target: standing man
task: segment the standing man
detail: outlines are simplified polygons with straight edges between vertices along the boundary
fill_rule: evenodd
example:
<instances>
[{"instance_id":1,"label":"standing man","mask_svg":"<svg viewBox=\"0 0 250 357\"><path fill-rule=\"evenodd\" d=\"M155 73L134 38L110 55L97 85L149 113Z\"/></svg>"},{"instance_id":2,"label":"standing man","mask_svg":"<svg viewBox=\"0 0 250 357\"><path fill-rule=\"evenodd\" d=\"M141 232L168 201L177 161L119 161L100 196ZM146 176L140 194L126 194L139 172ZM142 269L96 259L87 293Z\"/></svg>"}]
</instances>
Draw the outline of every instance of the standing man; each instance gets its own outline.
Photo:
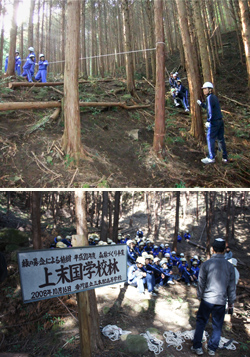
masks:
<instances>
[{"instance_id":1,"label":"standing man","mask_svg":"<svg viewBox=\"0 0 250 357\"><path fill-rule=\"evenodd\" d=\"M197 314L196 327L193 343L191 350L198 355L203 355L202 342L201 343L204 330L209 318L210 314L212 314L212 323L213 331L208 344L208 354L213 356L219 344L225 312L225 307L228 299L228 308L232 310L236 295L235 274L233 265L228 262L224 257L225 245L225 241L218 237L213 244L213 253L212 257L201 265L198 281L197 295L199 300L201 300L200 306Z\"/></svg>"},{"instance_id":2,"label":"standing man","mask_svg":"<svg viewBox=\"0 0 250 357\"><path fill-rule=\"evenodd\" d=\"M213 93L213 84L209 82L205 82L202 88L203 92L206 97L206 103L203 103L199 100L197 100L198 105L202 106L203 108L207 110L207 121L205 125L207 129L207 141L209 156L201 160L205 164L215 163L215 142L217 138L218 140L219 150L223 152L222 162L227 162L228 160L227 152L224 137L224 122L222 116L220 105L217 97Z\"/></svg>"},{"instance_id":3,"label":"standing man","mask_svg":"<svg viewBox=\"0 0 250 357\"><path fill-rule=\"evenodd\" d=\"M7 52L5 60L5 74L7 72L8 64L9 55Z\"/></svg>"}]
</instances>

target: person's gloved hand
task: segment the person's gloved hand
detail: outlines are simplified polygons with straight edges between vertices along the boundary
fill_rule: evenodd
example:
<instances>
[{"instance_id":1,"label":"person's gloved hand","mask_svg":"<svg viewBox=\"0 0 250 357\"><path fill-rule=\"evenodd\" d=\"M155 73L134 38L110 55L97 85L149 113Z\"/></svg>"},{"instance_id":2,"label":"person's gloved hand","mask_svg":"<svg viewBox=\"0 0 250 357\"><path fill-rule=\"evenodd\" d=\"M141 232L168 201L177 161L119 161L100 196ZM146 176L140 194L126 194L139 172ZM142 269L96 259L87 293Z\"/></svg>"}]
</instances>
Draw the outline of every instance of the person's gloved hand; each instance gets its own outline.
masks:
<instances>
[{"instance_id":1,"label":"person's gloved hand","mask_svg":"<svg viewBox=\"0 0 250 357\"><path fill-rule=\"evenodd\" d=\"M200 100L197 100L197 103L200 107L202 103Z\"/></svg>"},{"instance_id":2,"label":"person's gloved hand","mask_svg":"<svg viewBox=\"0 0 250 357\"><path fill-rule=\"evenodd\" d=\"M211 124L210 122L206 122L205 126L207 129L210 128Z\"/></svg>"}]
</instances>

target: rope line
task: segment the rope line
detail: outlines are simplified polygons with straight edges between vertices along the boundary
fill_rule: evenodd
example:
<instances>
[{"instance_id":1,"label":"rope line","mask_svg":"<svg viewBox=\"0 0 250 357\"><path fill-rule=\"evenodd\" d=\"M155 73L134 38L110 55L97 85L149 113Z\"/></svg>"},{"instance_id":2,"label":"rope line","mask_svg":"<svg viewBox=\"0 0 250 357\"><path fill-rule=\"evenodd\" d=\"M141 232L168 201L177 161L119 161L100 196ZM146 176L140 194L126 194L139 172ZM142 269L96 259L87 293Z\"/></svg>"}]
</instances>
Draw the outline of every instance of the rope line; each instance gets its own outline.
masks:
<instances>
[{"instance_id":1,"label":"rope line","mask_svg":"<svg viewBox=\"0 0 250 357\"><path fill-rule=\"evenodd\" d=\"M149 49L145 49L129 51L113 53L109 54L98 55L94 56L82 57L78 59L80 60L84 60L97 58L113 56L122 55L132 53L144 52L149 51L154 51L157 49L155 48L151 48ZM62 63L63 63L66 61L64 60L60 61L49 62L49 64ZM22 59L22 61L26 61L26 59ZM160 43L159 41L158 43Z\"/></svg>"}]
</instances>

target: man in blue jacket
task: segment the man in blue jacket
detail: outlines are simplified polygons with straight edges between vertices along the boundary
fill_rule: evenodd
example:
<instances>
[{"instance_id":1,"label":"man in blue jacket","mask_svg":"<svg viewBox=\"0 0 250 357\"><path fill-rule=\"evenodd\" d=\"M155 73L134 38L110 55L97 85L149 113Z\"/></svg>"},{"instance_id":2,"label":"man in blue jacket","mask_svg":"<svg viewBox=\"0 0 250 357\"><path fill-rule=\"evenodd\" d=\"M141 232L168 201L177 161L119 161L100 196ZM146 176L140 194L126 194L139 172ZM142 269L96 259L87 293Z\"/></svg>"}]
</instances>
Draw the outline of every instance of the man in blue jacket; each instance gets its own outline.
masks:
<instances>
[{"instance_id":1,"label":"man in blue jacket","mask_svg":"<svg viewBox=\"0 0 250 357\"><path fill-rule=\"evenodd\" d=\"M235 273L233 265L228 262L224 257L225 245L225 241L219 237L213 243L213 253L212 257L201 265L198 281L197 296L201 301L196 320L196 328L193 342L192 351L199 355L203 355L202 344L202 340L203 332L211 314L212 314L212 323L213 331L208 342L208 354L213 356L219 344L225 313L225 307L228 299L229 309L232 309L236 296Z\"/></svg>"},{"instance_id":2,"label":"man in blue jacket","mask_svg":"<svg viewBox=\"0 0 250 357\"><path fill-rule=\"evenodd\" d=\"M198 105L202 106L203 108L207 110L207 121L205 125L207 130L207 142L209 154L206 158L200 160L205 164L215 163L215 142L217 138L218 140L219 150L223 152L223 156L222 161L227 163L228 159L226 147L224 136L224 122L222 116L220 105L217 97L213 93L213 84L209 82L205 82L202 88L203 92L206 97L206 103L203 103L199 100L197 100Z\"/></svg>"},{"instance_id":3,"label":"man in blue jacket","mask_svg":"<svg viewBox=\"0 0 250 357\"><path fill-rule=\"evenodd\" d=\"M49 63L48 62L45 58L44 54L40 54L40 60L38 64L39 65L38 69L38 73L36 75L35 80L39 81L44 83L48 81L46 80L47 74L47 68Z\"/></svg>"}]
</instances>

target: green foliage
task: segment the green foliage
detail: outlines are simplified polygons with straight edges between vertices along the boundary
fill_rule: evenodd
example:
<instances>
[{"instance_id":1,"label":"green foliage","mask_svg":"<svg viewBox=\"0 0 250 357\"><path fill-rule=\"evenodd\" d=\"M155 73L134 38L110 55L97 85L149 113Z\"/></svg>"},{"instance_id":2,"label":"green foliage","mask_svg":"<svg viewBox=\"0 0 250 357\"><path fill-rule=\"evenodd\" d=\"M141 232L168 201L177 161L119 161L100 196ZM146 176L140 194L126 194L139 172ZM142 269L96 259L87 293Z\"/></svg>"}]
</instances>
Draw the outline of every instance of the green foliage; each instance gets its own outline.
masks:
<instances>
[{"instance_id":1,"label":"green foliage","mask_svg":"<svg viewBox=\"0 0 250 357\"><path fill-rule=\"evenodd\" d=\"M181 181L180 182L179 184L175 184L175 187L178 188L185 188L185 182Z\"/></svg>"},{"instance_id":2,"label":"green foliage","mask_svg":"<svg viewBox=\"0 0 250 357\"><path fill-rule=\"evenodd\" d=\"M250 342L250 341L245 342L247 343L239 342L240 346L240 349L244 351L244 352L249 351L249 346L248 345Z\"/></svg>"},{"instance_id":3,"label":"green foliage","mask_svg":"<svg viewBox=\"0 0 250 357\"><path fill-rule=\"evenodd\" d=\"M49 155L49 157L48 155L46 159L47 163L49 163L51 165L53 165L53 157Z\"/></svg>"},{"instance_id":4,"label":"green foliage","mask_svg":"<svg viewBox=\"0 0 250 357\"><path fill-rule=\"evenodd\" d=\"M65 161L64 163L66 168L68 168L73 164L75 164L75 159L73 158L68 154L67 153L65 157Z\"/></svg>"},{"instance_id":5,"label":"green foliage","mask_svg":"<svg viewBox=\"0 0 250 357\"><path fill-rule=\"evenodd\" d=\"M105 179L102 180L102 181L98 183L97 187L100 188L109 188L109 185L107 180Z\"/></svg>"},{"instance_id":6,"label":"green foliage","mask_svg":"<svg viewBox=\"0 0 250 357\"><path fill-rule=\"evenodd\" d=\"M136 111L132 113L130 111L129 113L130 117L135 120L140 121L140 113L137 111Z\"/></svg>"}]
</instances>

